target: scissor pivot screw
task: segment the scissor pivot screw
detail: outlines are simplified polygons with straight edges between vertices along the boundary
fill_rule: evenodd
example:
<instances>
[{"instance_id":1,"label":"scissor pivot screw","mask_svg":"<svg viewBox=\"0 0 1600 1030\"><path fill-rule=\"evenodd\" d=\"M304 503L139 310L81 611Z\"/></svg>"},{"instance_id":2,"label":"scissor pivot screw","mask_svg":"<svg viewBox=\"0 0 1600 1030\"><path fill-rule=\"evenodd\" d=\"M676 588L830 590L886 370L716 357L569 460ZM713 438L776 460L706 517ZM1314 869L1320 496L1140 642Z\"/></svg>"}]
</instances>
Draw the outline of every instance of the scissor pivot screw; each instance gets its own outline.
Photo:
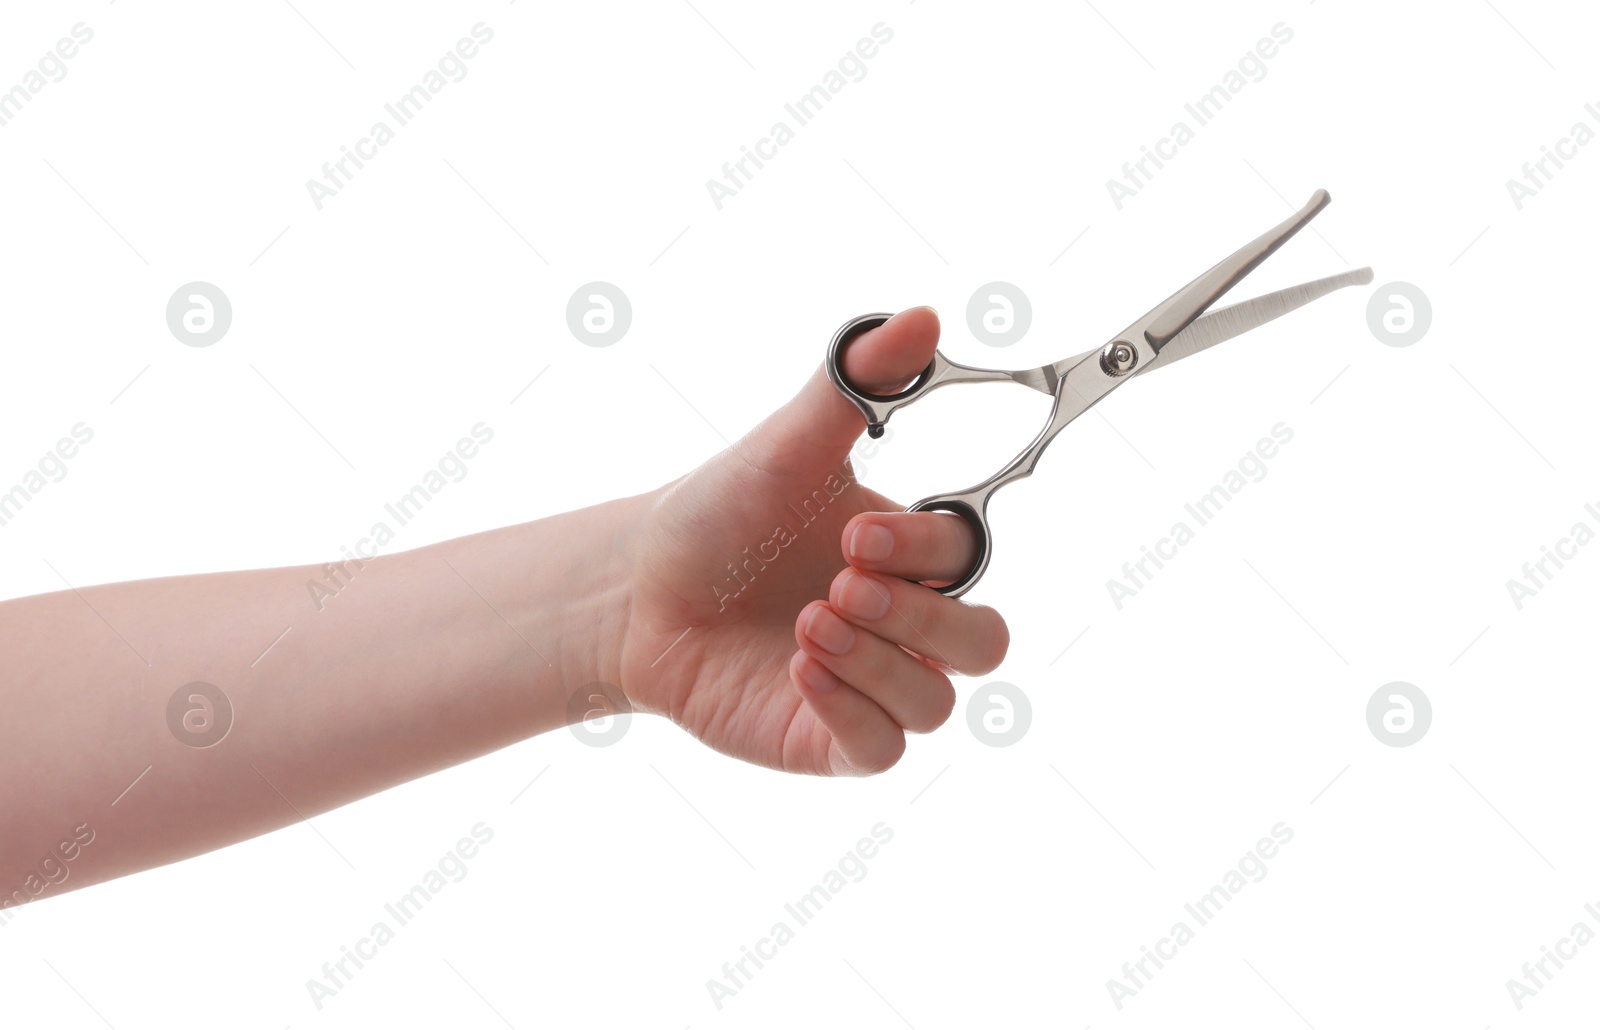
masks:
<instances>
[{"instance_id":1,"label":"scissor pivot screw","mask_svg":"<svg viewBox=\"0 0 1600 1030\"><path fill-rule=\"evenodd\" d=\"M1118 340L1107 344L1101 353L1101 365L1104 372L1113 377L1120 377L1132 371L1138 360L1138 354L1133 345L1125 341Z\"/></svg>"}]
</instances>

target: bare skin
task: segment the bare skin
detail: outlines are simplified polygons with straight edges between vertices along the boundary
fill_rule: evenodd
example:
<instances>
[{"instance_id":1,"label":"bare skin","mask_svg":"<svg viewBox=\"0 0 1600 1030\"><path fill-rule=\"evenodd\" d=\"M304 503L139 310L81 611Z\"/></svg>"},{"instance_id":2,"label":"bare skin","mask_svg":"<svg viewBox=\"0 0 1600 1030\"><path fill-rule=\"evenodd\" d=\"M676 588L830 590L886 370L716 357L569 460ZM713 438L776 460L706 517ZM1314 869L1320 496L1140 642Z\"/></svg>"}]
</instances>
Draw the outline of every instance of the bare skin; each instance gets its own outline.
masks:
<instances>
[{"instance_id":1,"label":"bare skin","mask_svg":"<svg viewBox=\"0 0 1600 1030\"><path fill-rule=\"evenodd\" d=\"M849 479L847 455L865 426L819 370L797 396L728 450L654 492L370 560L328 606L258 655L306 605L306 582L322 577L321 565L170 578L100 586L0 602L0 923L17 904L167 863L250 838L583 718L608 692L616 706L666 715L710 747L743 760L796 773L857 776L887 770L902 756L908 732L930 732L949 718L955 697L948 673L982 674L1003 660L1009 635L997 612L940 595L923 582L950 581L971 565L975 544L961 520L938 514L904 515L901 506ZM900 389L929 361L939 333L932 309L912 308L850 345L844 358L850 379L877 393ZM234 709L226 737L210 747L193 747L169 726L169 699L194 680L217 685ZM797 521L789 506L813 497L816 518L775 544L774 528ZM729 578L747 548L762 558Z\"/></svg>"}]
</instances>

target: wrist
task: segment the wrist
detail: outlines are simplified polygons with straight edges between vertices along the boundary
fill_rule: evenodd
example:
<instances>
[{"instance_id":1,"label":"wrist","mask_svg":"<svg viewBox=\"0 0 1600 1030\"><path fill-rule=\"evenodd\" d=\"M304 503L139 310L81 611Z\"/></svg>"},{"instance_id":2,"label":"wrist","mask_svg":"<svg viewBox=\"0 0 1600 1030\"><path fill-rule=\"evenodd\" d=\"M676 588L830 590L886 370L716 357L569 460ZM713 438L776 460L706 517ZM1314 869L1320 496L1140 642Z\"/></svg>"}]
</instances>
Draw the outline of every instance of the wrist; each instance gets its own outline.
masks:
<instances>
[{"instance_id":1,"label":"wrist","mask_svg":"<svg viewBox=\"0 0 1600 1030\"><path fill-rule=\"evenodd\" d=\"M633 564L634 529L645 498L626 498L579 510L442 542L398 557L416 570L415 591L449 600L409 632L397 628L395 645L453 669L457 663L472 669L466 689L454 691L454 702L465 702L483 723L482 732L501 745L577 722L596 705L581 706L576 699L599 691L618 698L623 633L629 614L629 581Z\"/></svg>"},{"instance_id":2,"label":"wrist","mask_svg":"<svg viewBox=\"0 0 1600 1030\"><path fill-rule=\"evenodd\" d=\"M544 548L551 560L532 569L533 582L551 611L557 614L559 660L552 654L567 703L579 695L587 697L595 684L615 702L628 703L623 684L623 649L631 610L633 574L636 567L640 527L653 495L642 495L614 500L540 521ZM565 725L577 722L595 706L569 703L562 713Z\"/></svg>"}]
</instances>

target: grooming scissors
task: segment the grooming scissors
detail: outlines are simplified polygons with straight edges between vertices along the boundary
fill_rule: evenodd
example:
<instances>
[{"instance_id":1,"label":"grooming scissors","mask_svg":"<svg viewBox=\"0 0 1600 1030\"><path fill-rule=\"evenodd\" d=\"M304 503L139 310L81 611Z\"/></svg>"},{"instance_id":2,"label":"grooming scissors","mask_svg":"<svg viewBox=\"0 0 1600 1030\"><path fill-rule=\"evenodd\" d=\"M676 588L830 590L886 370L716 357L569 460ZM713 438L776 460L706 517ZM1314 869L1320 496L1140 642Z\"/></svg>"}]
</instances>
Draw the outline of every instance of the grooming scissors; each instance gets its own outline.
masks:
<instances>
[{"instance_id":1,"label":"grooming scissors","mask_svg":"<svg viewBox=\"0 0 1600 1030\"><path fill-rule=\"evenodd\" d=\"M986 512L990 498L1001 486L1032 474L1043 451L1066 426L1127 380L1184 358L1273 320L1339 288L1372 281L1371 268L1357 269L1206 312L1214 303L1316 216L1331 200L1326 190L1318 190L1304 207L1277 226L1215 265L1101 346L1043 367L1024 370L983 369L952 362L939 352L908 388L887 397L864 393L849 382L843 370L843 351L852 340L888 321L890 314L863 314L841 326L828 346L826 368L832 383L864 414L871 437L880 437L892 413L941 387L955 384L1002 381L1018 383L1054 397L1049 420L1032 443L996 473L968 490L930 496L911 505L906 511L942 511L962 517L975 533L979 553L966 575L936 590L957 597L972 587L985 572L994 549Z\"/></svg>"}]
</instances>

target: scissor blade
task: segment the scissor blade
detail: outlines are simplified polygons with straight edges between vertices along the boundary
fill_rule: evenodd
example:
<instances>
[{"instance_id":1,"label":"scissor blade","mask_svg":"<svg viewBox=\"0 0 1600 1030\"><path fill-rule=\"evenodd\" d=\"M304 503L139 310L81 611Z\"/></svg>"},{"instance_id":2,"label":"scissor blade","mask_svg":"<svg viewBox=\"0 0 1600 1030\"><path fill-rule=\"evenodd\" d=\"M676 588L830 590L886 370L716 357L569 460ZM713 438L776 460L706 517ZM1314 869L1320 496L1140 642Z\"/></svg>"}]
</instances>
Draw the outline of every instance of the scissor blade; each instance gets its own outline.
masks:
<instances>
[{"instance_id":1,"label":"scissor blade","mask_svg":"<svg viewBox=\"0 0 1600 1030\"><path fill-rule=\"evenodd\" d=\"M1343 287L1372 282L1373 274L1371 268L1359 268L1216 309L1195 320L1168 342L1155 359L1135 371L1135 375L1169 364L1260 326Z\"/></svg>"},{"instance_id":2,"label":"scissor blade","mask_svg":"<svg viewBox=\"0 0 1600 1030\"><path fill-rule=\"evenodd\" d=\"M1215 302L1312 220L1331 201L1327 190L1318 189L1305 206L1278 225L1220 262L1166 300L1143 320L1144 334L1152 349L1158 352L1172 339L1207 310Z\"/></svg>"}]
</instances>

